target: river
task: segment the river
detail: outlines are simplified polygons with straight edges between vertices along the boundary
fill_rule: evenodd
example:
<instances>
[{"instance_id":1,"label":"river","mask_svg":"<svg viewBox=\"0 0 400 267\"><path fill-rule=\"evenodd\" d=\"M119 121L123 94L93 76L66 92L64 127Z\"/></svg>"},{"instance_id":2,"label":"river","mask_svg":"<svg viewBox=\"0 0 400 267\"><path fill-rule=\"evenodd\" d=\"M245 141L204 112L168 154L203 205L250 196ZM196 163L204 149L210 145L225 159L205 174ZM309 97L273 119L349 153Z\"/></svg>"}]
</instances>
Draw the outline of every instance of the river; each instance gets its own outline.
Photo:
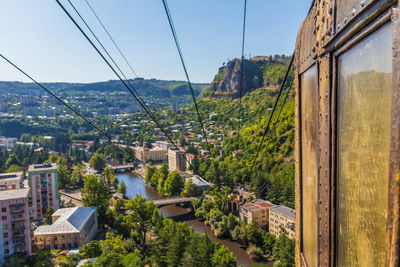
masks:
<instances>
[{"instance_id":1,"label":"river","mask_svg":"<svg viewBox=\"0 0 400 267\"><path fill-rule=\"evenodd\" d=\"M209 226L206 226L204 223L197 219L191 219L185 221L188 226L193 227L194 230L200 233L206 233L210 238L212 240L220 243L227 247L234 255L236 258L238 265L242 265L247 266L256 262L251 259L247 254L245 250L241 246L241 245L228 239L221 239L215 236ZM149 185L145 184L143 180L135 175L131 173L117 173L116 176L119 181L123 180L127 187L127 196L132 198L137 195L141 195L147 199L155 200L161 198L156 190ZM183 208L176 206L172 205L170 206L162 207L159 212L165 217L170 217L182 214L187 213L187 210ZM274 263L271 262L267 263L267 267L272 267Z\"/></svg>"}]
</instances>

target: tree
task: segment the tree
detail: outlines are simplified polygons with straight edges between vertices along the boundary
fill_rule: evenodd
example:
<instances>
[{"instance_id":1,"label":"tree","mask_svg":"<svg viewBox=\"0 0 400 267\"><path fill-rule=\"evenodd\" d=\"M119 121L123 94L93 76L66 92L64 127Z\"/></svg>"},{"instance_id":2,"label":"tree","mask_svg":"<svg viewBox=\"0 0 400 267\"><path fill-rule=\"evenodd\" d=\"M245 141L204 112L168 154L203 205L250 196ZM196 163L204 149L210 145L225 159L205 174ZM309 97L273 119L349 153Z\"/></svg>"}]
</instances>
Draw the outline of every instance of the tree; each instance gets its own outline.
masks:
<instances>
[{"instance_id":1,"label":"tree","mask_svg":"<svg viewBox=\"0 0 400 267\"><path fill-rule=\"evenodd\" d=\"M113 168L109 166L106 166L104 169L104 176L108 186L109 185L115 186L118 180L117 179L115 175L115 172Z\"/></svg>"},{"instance_id":2,"label":"tree","mask_svg":"<svg viewBox=\"0 0 400 267\"><path fill-rule=\"evenodd\" d=\"M279 261L276 266L283 267L290 267L295 266L294 253L295 255L295 242L293 239L289 239L285 234L281 234L277 240L276 241L273 250L273 255L275 259L279 260Z\"/></svg>"},{"instance_id":3,"label":"tree","mask_svg":"<svg viewBox=\"0 0 400 267\"><path fill-rule=\"evenodd\" d=\"M60 183L61 186L64 186L70 182L70 178L68 166L66 165L58 165L58 176Z\"/></svg>"},{"instance_id":4,"label":"tree","mask_svg":"<svg viewBox=\"0 0 400 267\"><path fill-rule=\"evenodd\" d=\"M151 184L151 180L153 175L156 170L153 166L151 162L150 162L147 167L146 169L145 178L145 182L149 184Z\"/></svg>"},{"instance_id":5,"label":"tree","mask_svg":"<svg viewBox=\"0 0 400 267\"><path fill-rule=\"evenodd\" d=\"M182 191L181 196L194 196L199 194L198 186L193 183L191 178L188 178L185 183L184 186L184 191Z\"/></svg>"},{"instance_id":6,"label":"tree","mask_svg":"<svg viewBox=\"0 0 400 267\"><path fill-rule=\"evenodd\" d=\"M48 225L52 224L52 215L55 211L56 210L52 207L49 207L46 211L44 215L45 219L44 218L44 223Z\"/></svg>"},{"instance_id":7,"label":"tree","mask_svg":"<svg viewBox=\"0 0 400 267\"><path fill-rule=\"evenodd\" d=\"M101 249L101 247L99 241L95 240L92 241L82 246L79 250L80 253L84 259L89 258L94 258L100 256L102 252Z\"/></svg>"},{"instance_id":8,"label":"tree","mask_svg":"<svg viewBox=\"0 0 400 267\"><path fill-rule=\"evenodd\" d=\"M7 160L5 164L8 169L11 165L13 165L21 166L21 164L20 160L15 153L12 153Z\"/></svg>"},{"instance_id":9,"label":"tree","mask_svg":"<svg viewBox=\"0 0 400 267\"><path fill-rule=\"evenodd\" d=\"M274 246L276 240L275 235L269 232L265 232L263 236L263 248L264 252L270 255L272 255Z\"/></svg>"},{"instance_id":10,"label":"tree","mask_svg":"<svg viewBox=\"0 0 400 267\"><path fill-rule=\"evenodd\" d=\"M226 247L219 244L218 243L217 248L214 253L211 260L212 264L212 266L217 266L232 267L236 266L236 260L233 255Z\"/></svg>"},{"instance_id":11,"label":"tree","mask_svg":"<svg viewBox=\"0 0 400 267\"><path fill-rule=\"evenodd\" d=\"M158 216L158 209L152 201L146 201L146 199L141 196L138 196L133 199L127 201L126 208L129 212L123 219L123 225L128 233L133 233L137 235L138 239L137 243L139 249L141 253L142 260L150 253L147 249L147 235L153 227L157 216Z\"/></svg>"},{"instance_id":12,"label":"tree","mask_svg":"<svg viewBox=\"0 0 400 267\"><path fill-rule=\"evenodd\" d=\"M119 184L118 192L124 196L126 195L126 192L127 188L125 182L122 180Z\"/></svg>"},{"instance_id":13,"label":"tree","mask_svg":"<svg viewBox=\"0 0 400 267\"><path fill-rule=\"evenodd\" d=\"M99 153L94 153L90 159L89 163L91 168L92 168L98 171L98 172L102 172L105 167L106 163L106 161L104 155Z\"/></svg>"},{"instance_id":14,"label":"tree","mask_svg":"<svg viewBox=\"0 0 400 267\"><path fill-rule=\"evenodd\" d=\"M11 173L20 172L21 170L19 166L17 165L10 165L7 170L7 173Z\"/></svg>"},{"instance_id":15,"label":"tree","mask_svg":"<svg viewBox=\"0 0 400 267\"><path fill-rule=\"evenodd\" d=\"M254 260L258 260L262 257L263 253L263 250L255 245L253 244L251 244L247 249L246 251L249 256Z\"/></svg>"},{"instance_id":16,"label":"tree","mask_svg":"<svg viewBox=\"0 0 400 267\"><path fill-rule=\"evenodd\" d=\"M104 224L107 222L106 217L106 212L108 208L110 195L109 189L106 184L105 185L100 177L93 175L88 175L85 180L83 189L81 190L82 194L82 199L84 207L97 207L97 211L98 219L99 224Z\"/></svg>"},{"instance_id":17,"label":"tree","mask_svg":"<svg viewBox=\"0 0 400 267\"><path fill-rule=\"evenodd\" d=\"M164 191L166 196L175 196L180 194L184 185L183 179L176 170L175 172L170 173L164 184Z\"/></svg>"},{"instance_id":18,"label":"tree","mask_svg":"<svg viewBox=\"0 0 400 267\"><path fill-rule=\"evenodd\" d=\"M71 175L71 177L70 181L71 185L75 186L76 185L81 184L82 181L84 177L84 170L82 164L78 164L76 165L75 165Z\"/></svg>"}]
</instances>

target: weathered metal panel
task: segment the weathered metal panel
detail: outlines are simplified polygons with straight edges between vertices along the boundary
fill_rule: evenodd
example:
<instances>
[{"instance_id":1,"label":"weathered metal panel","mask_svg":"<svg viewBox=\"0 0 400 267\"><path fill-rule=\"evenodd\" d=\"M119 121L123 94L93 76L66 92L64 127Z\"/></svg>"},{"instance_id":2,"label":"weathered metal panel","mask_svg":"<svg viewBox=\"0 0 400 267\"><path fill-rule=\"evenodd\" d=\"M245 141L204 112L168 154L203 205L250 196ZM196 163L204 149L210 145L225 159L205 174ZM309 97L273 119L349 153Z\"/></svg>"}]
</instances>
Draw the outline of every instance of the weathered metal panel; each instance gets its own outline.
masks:
<instances>
[{"instance_id":1,"label":"weathered metal panel","mask_svg":"<svg viewBox=\"0 0 400 267\"><path fill-rule=\"evenodd\" d=\"M388 206L393 208L389 209L388 220L388 232L386 241L387 251L387 266L395 267L400 265L400 31L399 10L394 8L392 13L393 29L393 72L392 76L393 80L392 103L392 116L391 139L391 146L389 168L389 177L390 181L389 186L389 200Z\"/></svg>"},{"instance_id":2,"label":"weathered metal panel","mask_svg":"<svg viewBox=\"0 0 400 267\"><path fill-rule=\"evenodd\" d=\"M341 29L357 14L370 2L374 1L372 0L336 0L336 27L335 32L339 31Z\"/></svg>"},{"instance_id":3,"label":"weathered metal panel","mask_svg":"<svg viewBox=\"0 0 400 267\"><path fill-rule=\"evenodd\" d=\"M318 60L319 64L319 143L319 215L320 213L319 222L319 238L320 236L319 245L320 246L319 253L319 258L320 266L330 266L330 196L330 156L330 95L331 75L330 71L331 61L330 55L326 55Z\"/></svg>"},{"instance_id":4,"label":"weathered metal panel","mask_svg":"<svg viewBox=\"0 0 400 267\"><path fill-rule=\"evenodd\" d=\"M298 69L298 73L301 74L312 65L315 61L317 53L316 48L316 17L315 15L317 11L317 1L316 1L302 25L298 35L298 40L297 45L298 55L297 59Z\"/></svg>"}]
</instances>

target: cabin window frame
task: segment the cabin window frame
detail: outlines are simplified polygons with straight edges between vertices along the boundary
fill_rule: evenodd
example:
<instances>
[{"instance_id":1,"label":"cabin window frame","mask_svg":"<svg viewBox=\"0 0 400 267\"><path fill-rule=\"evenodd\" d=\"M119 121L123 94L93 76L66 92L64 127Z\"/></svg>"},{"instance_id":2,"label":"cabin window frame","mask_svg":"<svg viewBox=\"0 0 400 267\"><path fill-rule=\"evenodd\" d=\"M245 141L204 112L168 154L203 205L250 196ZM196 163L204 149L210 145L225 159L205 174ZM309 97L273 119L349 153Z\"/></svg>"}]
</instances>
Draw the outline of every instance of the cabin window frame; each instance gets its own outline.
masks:
<instances>
[{"instance_id":1,"label":"cabin window frame","mask_svg":"<svg viewBox=\"0 0 400 267\"><path fill-rule=\"evenodd\" d=\"M302 129L303 131L302 118L303 115L302 110L302 89L302 79L305 73L310 70L314 67L316 67L316 84L317 86L316 91L318 92L317 99L317 109L316 111L318 115L320 111L319 102L320 95L319 76L319 65L318 61L313 61L310 65L305 68L301 73L297 75L298 85L299 90L297 111L299 115L299 146L300 150L299 155L299 170L300 184L299 188L300 196L300 229L296 229L296 231L300 231L300 254L302 263L306 266L308 265L306 258L304 254L303 245L303 217L304 219L303 212L303 158L302 154L303 150L303 136ZM320 228L319 220L320 214L320 208L319 210L320 203L317 203L318 207L316 216L317 224L317 264L320 264L319 250L320 242L320 234L319 236ZM320 173L317 168L317 185L316 189L317 193L317 199L321 198L320 197L320 190L318 185L320 182ZM320 151L317 147L317 166L319 166L320 158ZM318 119L317 124L317 132L320 128L320 123ZM317 146L320 144L317 139Z\"/></svg>"},{"instance_id":2,"label":"cabin window frame","mask_svg":"<svg viewBox=\"0 0 400 267\"><path fill-rule=\"evenodd\" d=\"M339 167L338 163L339 151L338 129L339 109L339 76L338 61L340 56L378 31L388 24L392 24L392 52L392 82L391 123L389 158L388 187L387 219L386 226L386 244L400 241L399 233L394 237L393 221L395 221L393 205L398 209L400 199L396 198L395 189L398 184L396 181L396 172L398 176L399 168L398 159L400 155L400 139L398 135L400 124L400 108L394 106L400 99L400 67L398 62L400 58L400 38L395 35L400 33L400 25L398 17L399 10L396 5L392 5L365 25L357 32L347 36L345 41L332 52L332 97L331 101L332 129L332 147L331 156L332 160L331 175L331 212L332 210L331 218L332 228L331 239L332 249L331 258L332 266L338 266L338 218L338 203ZM394 263L393 253L399 256L398 245L397 246L386 249L386 266L389 262ZM365 20L369 19L368 15Z\"/></svg>"}]
</instances>

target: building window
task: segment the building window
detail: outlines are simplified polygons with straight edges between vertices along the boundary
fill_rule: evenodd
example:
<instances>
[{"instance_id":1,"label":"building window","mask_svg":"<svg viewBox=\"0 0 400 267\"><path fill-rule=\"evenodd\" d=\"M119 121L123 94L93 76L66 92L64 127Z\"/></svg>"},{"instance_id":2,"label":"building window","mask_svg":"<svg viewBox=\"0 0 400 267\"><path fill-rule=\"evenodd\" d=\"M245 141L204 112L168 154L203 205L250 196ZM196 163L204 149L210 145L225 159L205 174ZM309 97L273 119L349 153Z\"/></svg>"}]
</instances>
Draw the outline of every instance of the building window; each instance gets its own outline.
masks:
<instances>
[{"instance_id":1,"label":"building window","mask_svg":"<svg viewBox=\"0 0 400 267\"><path fill-rule=\"evenodd\" d=\"M392 92L392 25L388 24L377 31L353 47L338 58L338 182L337 238L338 242L338 266L384 266L386 256L385 249L387 205L388 201L388 185Z\"/></svg>"},{"instance_id":2,"label":"building window","mask_svg":"<svg viewBox=\"0 0 400 267\"><path fill-rule=\"evenodd\" d=\"M2 209L2 212L6 212L6 208L4 206Z\"/></svg>"},{"instance_id":3,"label":"building window","mask_svg":"<svg viewBox=\"0 0 400 267\"><path fill-rule=\"evenodd\" d=\"M8 238L8 233L3 233L3 237L6 238Z\"/></svg>"},{"instance_id":4,"label":"building window","mask_svg":"<svg viewBox=\"0 0 400 267\"><path fill-rule=\"evenodd\" d=\"M302 184L301 190L302 198L302 246L302 252L309 266L318 266L317 252L318 220L318 194L317 192L318 186L318 108L319 104L318 99L318 82L317 65L314 65L301 76L301 138ZM282 220L281 215L278 219Z\"/></svg>"},{"instance_id":5,"label":"building window","mask_svg":"<svg viewBox=\"0 0 400 267\"><path fill-rule=\"evenodd\" d=\"M7 216L2 216L2 220L4 221L7 220Z\"/></svg>"}]
</instances>

